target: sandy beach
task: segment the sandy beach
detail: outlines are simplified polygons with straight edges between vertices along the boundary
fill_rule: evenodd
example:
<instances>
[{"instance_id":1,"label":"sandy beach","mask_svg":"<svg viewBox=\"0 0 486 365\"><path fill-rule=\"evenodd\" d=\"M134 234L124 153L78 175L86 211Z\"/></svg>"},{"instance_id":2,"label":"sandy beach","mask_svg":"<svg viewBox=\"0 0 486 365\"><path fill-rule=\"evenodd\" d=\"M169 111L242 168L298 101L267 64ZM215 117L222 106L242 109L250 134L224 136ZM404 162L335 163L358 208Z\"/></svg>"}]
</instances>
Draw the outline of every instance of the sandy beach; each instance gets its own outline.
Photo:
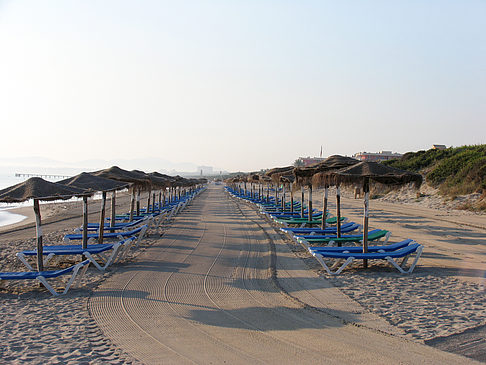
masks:
<instances>
[{"instance_id":1,"label":"sandy beach","mask_svg":"<svg viewBox=\"0 0 486 365\"><path fill-rule=\"evenodd\" d=\"M229 336L225 328L239 328L227 341L241 341L239 332L251 329L255 325L233 326L232 321L249 317L227 301L239 292L229 291L225 301L218 293L227 279L243 275L240 267L247 255L256 259L258 271L246 271L240 282L254 287L249 292L260 306L272 299L281 303L282 311L296 318L305 312L287 309L291 301L296 308L318 308L317 312L306 312L311 318L325 316L325 323L347 323L338 331L330 332L331 338L339 332L343 342L364 335L354 328L362 328L370 336L378 336L376 341L385 341L380 333L385 334L400 346L416 346L418 353L430 362L466 363L486 359L484 328L486 321L484 282L486 243L486 216L448 209L434 209L416 202L371 200L370 226L392 230L392 242L411 237L425 246L425 251L413 275L402 275L379 263L364 271L357 265L347 270L340 277L330 277L325 274L315 259L258 214L253 206L228 198L226 204L231 214L217 213L213 200L223 198L223 193L212 192L205 200L166 228L162 237L151 231L140 248L125 261L102 273L90 267L81 288L72 290L65 297L53 298L44 289L30 283L4 283L0 292L0 307L4 315L0 320L0 353L5 361L12 363L91 363L99 364L154 363L146 354L151 350L139 347L129 331L122 340L117 323L117 297L126 301L128 311L153 303L147 309L147 319L156 318L156 312L147 284L131 278L133 274L145 272L144 265L154 264L160 248L162 273L169 280L177 278L182 286L171 294L175 296L165 319L171 323L185 316L184 332L190 327L202 329L213 338ZM226 251L195 251L189 258L177 257L189 249L183 245L194 242L183 222L196 223L209 218L223 220L225 227L243 219L248 221L246 241L240 241L247 251L235 251L236 256L230 259ZM34 246L35 230L29 208L20 208L29 218L15 226L1 227L0 236L1 271L24 270L14 253ZM81 224L81 204L74 202L42 207L46 243L58 242L62 236ZM197 297L177 297L182 288L197 288L196 282L186 281L185 267L211 255L223 261L209 264L205 272L210 273L220 267L222 273L210 275L215 303L201 303ZM321 327L299 327L288 339L283 328L273 328L273 341L295 341L306 354L302 340L311 334L325 332ZM362 200L344 195L342 213L354 221L361 222ZM199 345L190 350L182 343L173 344L188 358L166 357L174 362L194 362L193 356ZM216 304L234 317L223 319L195 309ZM124 281L134 290L144 290L148 293L141 296L134 291L118 295L116 290ZM230 353L215 344L214 360L217 364ZM235 362L249 362L259 356L236 352ZM90 203L90 221L97 221L99 202ZM150 332L144 327L154 344L163 341L158 337L160 326ZM128 210L128 196L117 198L117 209ZM180 305L191 298L195 299L193 311L185 312ZM470 357L456 357L422 344L426 344ZM379 364L392 357L391 353L383 352L377 358ZM227 245L240 239L227 232ZM320 208L320 196L318 192L314 196L314 206ZM196 362L207 363L211 358L203 356ZM275 363L277 358L262 358L264 362ZM258 318L262 313L255 308L254 317ZM366 357L360 361L350 356L350 362L363 362ZM64 260L58 265L66 265L71 262ZM232 259L236 266L228 266Z\"/></svg>"}]
</instances>

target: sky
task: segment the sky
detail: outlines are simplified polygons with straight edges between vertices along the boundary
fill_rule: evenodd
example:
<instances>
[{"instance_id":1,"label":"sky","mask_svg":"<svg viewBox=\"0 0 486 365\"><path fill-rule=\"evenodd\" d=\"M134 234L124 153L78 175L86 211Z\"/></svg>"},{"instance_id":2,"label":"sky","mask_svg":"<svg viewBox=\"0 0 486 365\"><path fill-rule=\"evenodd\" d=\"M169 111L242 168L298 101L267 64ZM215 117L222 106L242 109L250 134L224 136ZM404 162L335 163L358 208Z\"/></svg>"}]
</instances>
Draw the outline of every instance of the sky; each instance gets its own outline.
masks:
<instances>
[{"instance_id":1,"label":"sky","mask_svg":"<svg viewBox=\"0 0 486 365\"><path fill-rule=\"evenodd\" d=\"M35 156L73 162L91 159L135 159L154 158L212 166L231 171L251 171L292 164L299 156L318 156L322 147L324 157L334 154L350 155L362 151L373 152L388 150L401 153L430 148L433 143L454 146L486 143L486 4L485 0L471 1L426 0L340 1L231 0L125 1L116 0L50 1L0 0L0 115L1 131L0 156L5 158Z\"/></svg>"}]
</instances>

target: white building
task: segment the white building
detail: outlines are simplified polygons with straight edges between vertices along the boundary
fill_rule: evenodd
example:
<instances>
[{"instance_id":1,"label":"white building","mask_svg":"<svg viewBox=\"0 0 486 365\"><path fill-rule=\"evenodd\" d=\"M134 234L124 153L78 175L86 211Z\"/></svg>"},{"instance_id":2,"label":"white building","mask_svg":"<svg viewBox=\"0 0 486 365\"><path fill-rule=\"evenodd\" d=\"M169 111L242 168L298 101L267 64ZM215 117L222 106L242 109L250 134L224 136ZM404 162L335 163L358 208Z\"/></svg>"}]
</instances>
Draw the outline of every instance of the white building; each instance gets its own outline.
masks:
<instances>
[{"instance_id":1,"label":"white building","mask_svg":"<svg viewBox=\"0 0 486 365\"><path fill-rule=\"evenodd\" d=\"M372 161L377 162L401 158L403 155L399 153L394 153L391 151L381 151L376 153L368 152L360 152L353 155L352 157L355 158L360 161Z\"/></svg>"}]
</instances>

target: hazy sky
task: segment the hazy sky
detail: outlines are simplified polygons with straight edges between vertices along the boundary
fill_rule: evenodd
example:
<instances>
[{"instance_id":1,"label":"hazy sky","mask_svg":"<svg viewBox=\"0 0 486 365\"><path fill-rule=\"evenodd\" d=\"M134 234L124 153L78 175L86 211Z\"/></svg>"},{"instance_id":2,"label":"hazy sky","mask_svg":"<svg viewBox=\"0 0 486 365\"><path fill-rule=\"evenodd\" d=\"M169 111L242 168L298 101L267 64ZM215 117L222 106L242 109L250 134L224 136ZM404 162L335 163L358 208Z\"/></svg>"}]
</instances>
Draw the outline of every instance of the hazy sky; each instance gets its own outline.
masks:
<instances>
[{"instance_id":1,"label":"hazy sky","mask_svg":"<svg viewBox=\"0 0 486 365\"><path fill-rule=\"evenodd\" d=\"M8 1L0 0L0 87L1 157L40 156L69 161L97 158L104 159L158 157L177 162L191 162L234 170L253 170L290 164L299 156L318 155L322 144L324 155L386 150L403 152L427 149L434 143L451 146L486 143L486 1L409 0L397 1L286 1L282 0L106 1Z\"/></svg>"}]
</instances>

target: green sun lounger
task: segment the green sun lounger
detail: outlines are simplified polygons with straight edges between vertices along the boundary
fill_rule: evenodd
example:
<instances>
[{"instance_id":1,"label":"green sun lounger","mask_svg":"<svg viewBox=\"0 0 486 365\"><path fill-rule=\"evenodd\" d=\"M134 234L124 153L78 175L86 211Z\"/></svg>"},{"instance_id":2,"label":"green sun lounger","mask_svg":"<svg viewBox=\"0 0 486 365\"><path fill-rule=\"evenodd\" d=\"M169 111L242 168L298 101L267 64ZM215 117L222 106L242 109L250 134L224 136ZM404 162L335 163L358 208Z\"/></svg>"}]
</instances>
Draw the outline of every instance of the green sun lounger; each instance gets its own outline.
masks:
<instances>
[{"instance_id":1,"label":"green sun lounger","mask_svg":"<svg viewBox=\"0 0 486 365\"><path fill-rule=\"evenodd\" d=\"M311 244L321 244L326 243L330 245L341 243L357 243L362 242L363 238L363 234L356 234L354 235L343 235L339 238L333 235L333 236L318 238L302 238L295 235L295 239L299 242L305 244L307 247ZM376 241L384 238L383 244L386 244L392 232L385 230L376 229L368 232L368 241Z\"/></svg>"}]
</instances>

